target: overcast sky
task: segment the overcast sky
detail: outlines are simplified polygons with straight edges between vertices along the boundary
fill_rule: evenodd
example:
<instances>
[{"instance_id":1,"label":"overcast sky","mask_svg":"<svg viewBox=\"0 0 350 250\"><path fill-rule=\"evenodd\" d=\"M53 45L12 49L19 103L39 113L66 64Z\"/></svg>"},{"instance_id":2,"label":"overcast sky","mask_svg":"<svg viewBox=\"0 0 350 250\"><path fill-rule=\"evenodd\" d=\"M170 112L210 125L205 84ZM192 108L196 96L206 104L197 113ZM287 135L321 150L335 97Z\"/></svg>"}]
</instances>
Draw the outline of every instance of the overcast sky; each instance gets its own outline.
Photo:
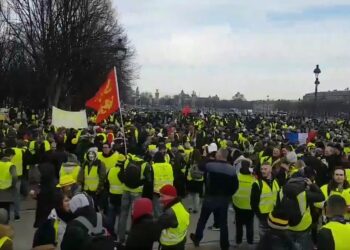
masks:
<instances>
[{"instance_id":1,"label":"overcast sky","mask_svg":"<svg viewBox=\"0 0 350 250\"><path fill-rule=\"evenodd\" d=\"M244 94L247 99L266 99L268 94L273 99L299 99L306 93L314 91L314 77L313 70L316 64L320 64L321 71L319 91L350 88L350 0L185 0L112 0L116 7L121 23L125 28L132 43L137 51L137 63L141 66L139 79L136 83L140 90L154 93L157 88L162 95L179 93L182 89L190 94L193 90L201 96L217 95L221 98L230 99L237 90Z\"/></svg>"}]
</instances>

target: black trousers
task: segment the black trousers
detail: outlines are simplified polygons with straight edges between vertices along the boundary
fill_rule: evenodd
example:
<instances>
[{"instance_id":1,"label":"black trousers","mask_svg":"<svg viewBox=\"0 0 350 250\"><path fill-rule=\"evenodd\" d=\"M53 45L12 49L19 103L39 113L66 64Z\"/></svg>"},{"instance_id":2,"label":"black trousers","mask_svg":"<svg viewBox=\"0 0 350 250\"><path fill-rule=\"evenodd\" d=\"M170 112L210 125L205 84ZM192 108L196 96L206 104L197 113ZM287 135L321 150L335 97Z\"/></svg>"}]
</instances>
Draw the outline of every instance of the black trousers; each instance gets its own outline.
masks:
<instances>
[{"instance_id":1,"label":"black trousers","mask_svg":"<svg viewBox=\"0 0 350 250\"><path fill-rule=\"evenodd\" d=\"M234 206L235 211L236 231L236 244L240 244L242 243L243 233L243 227L245 224L246 228L246 236L248 244L253 244L254 232L254 214L252 210L248 210L237 208L239 207Z\"/></svg>"}]
</instances>

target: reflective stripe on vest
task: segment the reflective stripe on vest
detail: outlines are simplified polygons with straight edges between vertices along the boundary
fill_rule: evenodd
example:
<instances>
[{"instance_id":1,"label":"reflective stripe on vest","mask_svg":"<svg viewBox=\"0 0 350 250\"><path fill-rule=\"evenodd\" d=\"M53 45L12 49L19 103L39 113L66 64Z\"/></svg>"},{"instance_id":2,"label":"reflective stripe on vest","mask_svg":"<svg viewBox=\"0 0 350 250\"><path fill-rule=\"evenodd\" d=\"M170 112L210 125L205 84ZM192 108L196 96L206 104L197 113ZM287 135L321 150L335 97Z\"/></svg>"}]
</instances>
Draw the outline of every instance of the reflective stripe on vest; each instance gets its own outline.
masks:
<instances>
[{"instance_id":1,"label":"reflective stripe on vest","mask_svg":"<svg viewBox=\"0 0 350 250\"><path fill-rule=\"evenodd\" d=\"M188 212L186 210L181 202L179 202L174 205L171 208L175 214L178 224L179 225L175 228L169 228L162 230L160 241L161 245L168 246L172 246L177 244L183 241L186 236L190 221L190 216Z\"/></svg>"},{"instance_id":2,"label":"reflective stripe on vest","mask_svg":"<svg viewBox=\"0 0 350 250\"><path fill-rule=\"evenodd\" d=\"M12 159L11 162L16 166L16 170L17 176L22 176L23 174L23 153L22 149L18 148L11 148L14 150L15 154Z\"/></svg>"},{"instance_id":3,"label":"reflective stripe on vest","mask_svg":"<svg viewBox=\"0 0 350 250\"><path fill-rule=\"evenodd\" d=\"M280 189L280 188L276 180L274 180L272 186L272 190L270 187L264 180L260 181L262 182L261 192L259 206L260 213L265 214L270 213L273 209L274 206L276 202L278 192ZM257 182L259 186L259 182L257 179L256 184Z\"/></svg>"},{"instance_id":4,"label":"reflective stripe on vest","mask_svg":"<svg viewBox=\"0 0 350 250\"><path fill-rule=\"evenodd\" d=\"M344 224L339 222L331 221L322 227L322 228L326 228L330 230L332 234L335 248L333 249L338 250L348 250L349 248L349 242L350 228L350 224Z\"/></svg>"},{"instance_id":5,"label":"reflective stripe on vest","mask_svg":"<svg viewBox=\"0 0 350 250\"><path fill-rule=\"evenodd\" d=\"M172 166L168 163L155 163L154 165L153 163L154 181L154 192L159 193L159 191L163 186L168 184L173 185L174 178L173 175L173 171Z\"/></svg>"},{"instance_id":6,"label":"reflective stripe on vest","mask_svg":"<svg viewBox=\"0 0 350 250\"><path fill-rule=\"evenodd\" d=\"M123 185L121 181L120 181L118 177L118 173L120 172L120 168L118 167L114 167L110 169L108 175L108 181L110 186L109 191L112 194L122 194L123 192Z\"/></svg>"},{"instance_id":7,"label":"reflective stripe on vest","mask_svg":"<svg viewBox=\"0 0 350 250\"><path fill-rule=\"evenodd\" d=\"M233 204L237 207L241 209L251 210L250 200L252 185L255 181L255 178L251 175L244 175L240 173L238 175L239 186L238 189L232 198Z\"/></svg>"},{"instance_id":8,"label":"reflective stripe on vest","mask_svg":"<svg viewBox=\"0 0 350 250\"><path fill-rule=\"evenodd\" d=\"M11 238L10 238L6 236L5 236L1 238L0 239L0 249L1 249L3 245L4 245L6 241L11 241L12 242Z\"/></svg>"},{"instance_id":9,"label":"reflective stripe on vest","mask_svg":"<svg viewBox=\"0 0 350 250\"><path fill-rule=\"evenodd\" d=\"M302 217L298 225L294 226L289 226L288 230L299 232L307 230L311 225L312 223L312 219L310 211L310 206L308 206L307 201L306 194L305 190L297 195L297 199L299 207L299 211L300 211ZM282 189L279 194L280 194L280 200L282 200L283 196L283 189Z\"/></svg>"},{"instance_id":10,"label":"reflective stripe on vest","mask_svg":"<svg viewBox=\"0 0 350 250\"><path fill-rule=\"evenodd\" d=\"M13 163L11 162L0 162L0 190L2 190L10 188L12 184L12 176L10 170L11 166L13 166Z\"/></svg>"},{"instance_id":11,"label":"reflective stripe on vest","mask_svg":"<svg viewBox=\"0 0 350 250\"><path fill-rule=\"evenodd\" d=\"M60 169L60 177L67 175L71 175L73 179L77 182L79 173L81 168L79 165L74 166L70 167L65 167L63 164Z\"/></svg>"},{"instance_id":12,"label":"reflective stripe on vest","mask_svg":"<svg viewBox=\"0 0 350 250\"><path fill-rule=\"evenodd\" d=\"M98 167L96 166L92 166L90 170L90 172L88 172L88 166L85 166L84 173L84 190L87 191L93 191L93 192L97 190L99 183Z\"/></svg>"}]
</instances>

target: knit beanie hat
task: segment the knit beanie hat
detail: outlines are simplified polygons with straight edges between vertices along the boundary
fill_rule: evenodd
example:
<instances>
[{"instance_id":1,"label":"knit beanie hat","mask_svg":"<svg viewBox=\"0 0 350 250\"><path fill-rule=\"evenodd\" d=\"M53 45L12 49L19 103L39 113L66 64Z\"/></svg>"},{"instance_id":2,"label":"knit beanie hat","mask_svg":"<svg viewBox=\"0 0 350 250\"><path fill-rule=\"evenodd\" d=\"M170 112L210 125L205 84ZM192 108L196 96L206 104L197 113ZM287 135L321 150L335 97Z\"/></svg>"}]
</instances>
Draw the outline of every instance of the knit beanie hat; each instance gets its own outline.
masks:
<instances>
[{"instance_id":1,"label":"knit beanie hat","mask_svg":"<svg viewBox=\"0 0 350 250\"><path fill-rule=\"evenodd\" d=\"M168 196L175 197L173 198L177 197L177 191L175 187L169 184L165 185L160 189L160 194L166 195Z\"/></svg>"},{"instance_id":2,"label":"knit beanie hat","mask_svg":"<svg viewBox=\"0 0 350 250\"><path fill-rule=\"evenodd\" d=\"M132 211L132 219L135 220L145 215L152 215L153 209L153 205L151 200L147 198L139 198L134 201Z\"/></svg>"},{"instance_id":3,"label":"knit beanie hat","mask_svg":"<svg viewBox=\"0 0 350 250\"><path fill-rule=\"evenodd\" d=\"M289 221L288 206L288 199L282 199L282 201L274 207L273 211L269 214L268 219L268 224L271 228L279 230L287 230L288 228Z\"/></svg>"}]
</instances>

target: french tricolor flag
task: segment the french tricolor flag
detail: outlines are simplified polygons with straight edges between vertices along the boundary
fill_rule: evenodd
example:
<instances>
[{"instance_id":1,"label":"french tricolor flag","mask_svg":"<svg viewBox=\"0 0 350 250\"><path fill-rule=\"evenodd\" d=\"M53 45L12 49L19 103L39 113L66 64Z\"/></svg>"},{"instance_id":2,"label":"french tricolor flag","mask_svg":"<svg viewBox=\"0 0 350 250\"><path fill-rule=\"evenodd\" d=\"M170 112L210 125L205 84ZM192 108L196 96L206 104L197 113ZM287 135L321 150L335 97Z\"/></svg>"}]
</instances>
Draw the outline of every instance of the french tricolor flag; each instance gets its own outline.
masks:
<instances>
[{"instance_id":1,"label":"french tricolor flag","mask_svg":"<svg viewBox=\"0 0 350 250\"><path fill-rule=\"evenodd\" d=\"M292 133L287 133L286 138L288 139L289 143L294 144L306 144L311 141L312 141L316 138L317 134L317 131L312 131L308 133L298 133L290 132Z\"/></svg>"}]
</instances>

